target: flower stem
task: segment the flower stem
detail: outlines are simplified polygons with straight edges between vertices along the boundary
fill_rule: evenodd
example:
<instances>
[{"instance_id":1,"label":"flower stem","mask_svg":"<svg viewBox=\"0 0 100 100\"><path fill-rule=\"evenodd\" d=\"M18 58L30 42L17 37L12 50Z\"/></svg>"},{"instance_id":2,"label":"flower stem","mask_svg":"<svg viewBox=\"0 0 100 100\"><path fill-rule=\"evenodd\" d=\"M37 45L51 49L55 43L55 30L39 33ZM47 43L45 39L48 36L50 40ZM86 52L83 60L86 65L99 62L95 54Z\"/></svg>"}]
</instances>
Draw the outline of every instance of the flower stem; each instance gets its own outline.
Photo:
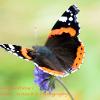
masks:
<instances>
[{"instance_id":1,"label":"flower stem","mask_svg":"<svg viewBox=\"0 0 100 100\"><path fill-rule=\"evenodd\" d=\"M74 99L72 95L69 91L61 80L57 77L56 76L56 80L63 86L65 90L68 94L71 99L71 100L75 100Z\"/></svg>"}]
</instances>

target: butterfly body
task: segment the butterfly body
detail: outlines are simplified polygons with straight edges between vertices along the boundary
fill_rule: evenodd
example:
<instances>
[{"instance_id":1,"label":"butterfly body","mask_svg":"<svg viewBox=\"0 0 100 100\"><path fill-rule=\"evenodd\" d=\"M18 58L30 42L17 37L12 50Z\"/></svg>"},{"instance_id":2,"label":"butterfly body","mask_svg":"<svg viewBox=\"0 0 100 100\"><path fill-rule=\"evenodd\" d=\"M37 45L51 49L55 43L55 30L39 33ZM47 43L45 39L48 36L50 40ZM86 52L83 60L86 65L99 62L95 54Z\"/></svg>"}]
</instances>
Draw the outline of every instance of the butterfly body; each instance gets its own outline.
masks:
<instances>
[{"instance_id":1,"label":"butterfly body","mask_svg":"<svg viewBox=\"0 0 100 100\"><path fill-rule=\"evenodd\" d=\"M36 51L37 54L35 58L36 59L33 59L34 62L38 64L38 65L42 67L47 66L47 68L52 69L50 70L62 71L62 66L60 62L59 64L59 61L56 56L49 48L45 46L41 47L36 47L38 46L32 48ZM32 56L32 55L31 54L31 56Z\"/></svg>"},{"instance_id":2,"label":"butterfly body","mask_svg":"<svg viewBox=\"0 0 100 100\"><path fill-rule=\"evenodd\" d=\"M21 46L5 44L1 44L0 47L4 48L5 50L14 54L21 58L25 59L26 60L33 61L37 67L45 72L55 76L59 76L63 77L77 70L82 62L82 61L84 54L84 47L82 43L82 42L79 41L78 35L80 34L79 29L80 29L79 24L77 20L77 16L76 15L78 14L79 10L75 5L71 5L68 10L66 10L58 20L56 23L53 27L48 37L47 41L44 46L33 46L32 49L24 48Z\"/></svg>"}]
</instances>

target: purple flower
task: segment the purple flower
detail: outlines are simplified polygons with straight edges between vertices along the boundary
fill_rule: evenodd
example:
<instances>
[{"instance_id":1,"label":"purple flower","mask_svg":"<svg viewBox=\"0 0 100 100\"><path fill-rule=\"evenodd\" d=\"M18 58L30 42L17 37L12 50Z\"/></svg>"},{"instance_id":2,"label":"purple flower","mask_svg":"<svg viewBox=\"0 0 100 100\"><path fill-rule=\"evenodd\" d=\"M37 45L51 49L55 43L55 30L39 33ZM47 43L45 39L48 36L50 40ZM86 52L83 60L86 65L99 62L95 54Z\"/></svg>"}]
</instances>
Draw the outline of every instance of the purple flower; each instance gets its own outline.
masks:
<instances>
[{"instance_id":1,"label":"purple flower","mask_svg":"<svg viewBox=\"0 0 100 100\"><path fill-rule=\"evenodd\" d=\"M54 88L55 90L55 77L49 74L44 72L37 67L35 67L34 72L35 77L34 81L40 88L40 90L43 90L41 91L48 92L46 91L51 92Z\"/></svg>"}]
</instances>

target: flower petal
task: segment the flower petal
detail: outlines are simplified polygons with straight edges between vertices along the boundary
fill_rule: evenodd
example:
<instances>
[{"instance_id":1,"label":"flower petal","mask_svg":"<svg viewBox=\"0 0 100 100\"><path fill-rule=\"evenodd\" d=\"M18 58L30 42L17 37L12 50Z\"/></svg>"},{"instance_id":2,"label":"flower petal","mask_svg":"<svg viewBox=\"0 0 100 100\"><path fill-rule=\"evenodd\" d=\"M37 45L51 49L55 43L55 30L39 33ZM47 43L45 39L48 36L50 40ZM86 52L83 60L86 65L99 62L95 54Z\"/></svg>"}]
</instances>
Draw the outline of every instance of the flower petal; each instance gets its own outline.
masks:
<instances>
[{"instance_id":1,"label":"flower petal","mask_svg":"<svg viewBox=\"0 0 100 100\"><path fill-rule=\"evenodd\" d=\"M34 69L34 73L35 77L34 82L39 86L41 91L48 92L46 91L51 92L52 92L53 88L54 90L55 88L54 76L53 76L49 74L44 72L37 67Z\"/></svg>"}]
</instances>

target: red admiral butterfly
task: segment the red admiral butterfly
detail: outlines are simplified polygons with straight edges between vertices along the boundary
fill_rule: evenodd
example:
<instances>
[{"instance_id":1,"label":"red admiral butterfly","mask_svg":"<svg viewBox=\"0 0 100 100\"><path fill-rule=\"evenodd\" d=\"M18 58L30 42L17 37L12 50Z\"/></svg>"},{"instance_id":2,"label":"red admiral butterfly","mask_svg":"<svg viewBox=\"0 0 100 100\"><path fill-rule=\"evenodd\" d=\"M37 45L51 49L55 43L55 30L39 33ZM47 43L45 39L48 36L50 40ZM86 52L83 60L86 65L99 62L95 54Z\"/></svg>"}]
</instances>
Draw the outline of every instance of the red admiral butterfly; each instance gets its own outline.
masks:
<instances>
[{"instance_id":1,"label":"red admiral butterfly","mask_svg":"<svg viewBox=\"0 0 100 100\"><path fill-rule=\"evenodd\" d=\"M36 66L40 69L47 73L51 74L51 75L64 77L64 76L77 70L78 68L79 70L79 66L82 62L83 57L84 53L84 47L82 43L83 42L80 42L78 38L80 26L79 28L79 22L78 24L76 15L78 14L79 10L75 5L71 5L68 10L64 12L62 16L61 16L53 27L50 34L49 35L48 39L44 46L33 46L32 49L24 48L21 47L23 46L12 45L8 44L4 44L0 45L0 47L4 48L6 51L10 52L15 55L16 55L21 58L26 60L33 61L34 61Z\"/></svg>"}]
</instances>

